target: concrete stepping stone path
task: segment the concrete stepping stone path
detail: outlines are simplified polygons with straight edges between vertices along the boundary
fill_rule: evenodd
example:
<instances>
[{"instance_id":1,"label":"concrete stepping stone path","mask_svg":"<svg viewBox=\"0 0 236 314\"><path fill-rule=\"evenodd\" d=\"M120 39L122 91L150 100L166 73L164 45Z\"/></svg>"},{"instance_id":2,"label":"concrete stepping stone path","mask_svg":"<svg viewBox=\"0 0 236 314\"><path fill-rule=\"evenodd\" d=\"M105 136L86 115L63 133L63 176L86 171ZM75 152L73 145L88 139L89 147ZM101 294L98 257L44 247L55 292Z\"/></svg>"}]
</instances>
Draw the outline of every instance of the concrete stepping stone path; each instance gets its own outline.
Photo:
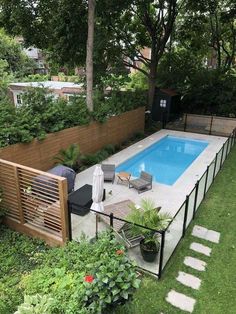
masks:
<instances>
[{"instance_id":1,"label":"concrete stepping stone path","mask_svg":"<svg viewBox=\"0 0 236 314\"><path fill-rule=\"evenodd\" d=\"M203 245L199 243L193 242L192 244L191 242L190 249L192 250L199 253L203 254L207 256L210 256L212 249L207 246Z\"/></svg>"},{"instance_id":2,"label":"concrete stepping stone path","mask_svg":"<svg viewBox=\"0 0 236 314\"><path fill-rule=\"evenodd\" d=\"M166 301L175 307L176 307L184 311L186 311L190 313L193 311L196 300L181 293L176 292L175 290L171 290L168 294L166 298Z\"/></svg>"},{"instance_id":3,"label":"concrete stepping stone path","mask_svg":"<svg viewBox=\"0 0 236 314\"><path fill-rule=\"evenodd\" d=\"M180 271L178 274L178 277L175 279L184 285L188 287L190 287L197 290L200 288L201 283L201 279L193 275L183 272Z\"/></svg>"},{"instance_id":4,"label":"concrete stepping stone path","mask_svg":"<svg viewBox=\"0 0 236 314\"><path fill-rule=\"evenodd\" d=\"M215 243L219 243L220 237L220 233L213 230L210 230L206 228L196 225L195 225L192 231L192 235L199 238L210 241L211 242Z\"/></svg>"},{"instance_id":5,"label":"concrete stepping stone path","mask_svg":"<svg viewBox=\"0 0 236 314\"><path fill-rule=\"evenodd\" d=\"M205 271L206 265L207 265L206 262L203 261L199 259L193 257L187 256L186 258L185 256L184 263L185 265L190 267L196 270L201 271Z\"/></svg>"}]
</instances>

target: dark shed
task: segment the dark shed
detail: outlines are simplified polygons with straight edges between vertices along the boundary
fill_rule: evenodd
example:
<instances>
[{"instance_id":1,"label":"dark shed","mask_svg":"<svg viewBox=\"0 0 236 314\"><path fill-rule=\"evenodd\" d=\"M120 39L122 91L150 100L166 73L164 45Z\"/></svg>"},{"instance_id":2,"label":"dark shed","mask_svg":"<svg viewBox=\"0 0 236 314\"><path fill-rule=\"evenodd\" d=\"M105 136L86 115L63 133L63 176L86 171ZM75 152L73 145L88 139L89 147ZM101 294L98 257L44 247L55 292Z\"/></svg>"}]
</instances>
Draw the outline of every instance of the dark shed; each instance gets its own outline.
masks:
<instances>
[{"instance_id":1,"label":"dark shed","mask_svg":"<svg viewBox=\"0 0 236 314\"><path fill-rule=\"evenodd\" d=\"M180 105L181 97L177 92L171 89L161 89L156 87L155 92L154 102L152 108L152 120L157 121L161 121L164 123L166 123L170 121L172 116L174 116L179 113L180 109Z\"/></svg>"}]
</instances>

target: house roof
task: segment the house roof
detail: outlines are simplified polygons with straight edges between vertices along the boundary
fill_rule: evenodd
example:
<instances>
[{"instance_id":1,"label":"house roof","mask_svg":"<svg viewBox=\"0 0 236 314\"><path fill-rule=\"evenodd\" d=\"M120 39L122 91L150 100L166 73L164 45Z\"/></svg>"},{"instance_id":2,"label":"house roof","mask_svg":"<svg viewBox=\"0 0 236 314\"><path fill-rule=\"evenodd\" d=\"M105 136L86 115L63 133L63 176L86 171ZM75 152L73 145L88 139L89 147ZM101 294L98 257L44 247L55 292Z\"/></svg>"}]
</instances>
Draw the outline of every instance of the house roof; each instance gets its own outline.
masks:
<instances>
[{"instance_id":1,"label":"house roof","mask_svg":"<svg viewBox=\"0 0 236 314\"><path fill-rule=\"evenodd\" d=\"M164 93L169 95L170 96L175 96L179 94L175 91L171 89L160 89L160 91Z\"/></svg>"},{"instance_id":2,"label":"house roof","mask_svg":"<svg viewBox=\"0 0 236 314\"><path fill-rule=\"evenodd\" d=\"M64 88L68 88L81 89L82 86L83 88L83 84L79 84L71 82L53 81L45 81L41 82L20 82L8 84L10 88L18 87L41 87L56 90L60 90Z\"/></svg>"}]
</instances>

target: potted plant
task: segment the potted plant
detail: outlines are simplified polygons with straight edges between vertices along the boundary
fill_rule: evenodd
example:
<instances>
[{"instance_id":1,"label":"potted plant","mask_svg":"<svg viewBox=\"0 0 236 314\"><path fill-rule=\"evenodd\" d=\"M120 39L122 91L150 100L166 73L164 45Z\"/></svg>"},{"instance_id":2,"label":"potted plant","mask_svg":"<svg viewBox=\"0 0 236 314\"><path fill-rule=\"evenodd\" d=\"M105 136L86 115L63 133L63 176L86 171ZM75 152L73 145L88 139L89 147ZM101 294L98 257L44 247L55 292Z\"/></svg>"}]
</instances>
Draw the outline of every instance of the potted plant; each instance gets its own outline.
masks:
<instances>
[{"instance_id":1,"label":"potted plant","mask_svg":"<svg viewBox=\"0 0 236 314\"><path fill-rule=\"evenodd\" d=\"M131 222L133 223L131 230L132 234L135 235L141 234L142 238L140 242L140 249L143 259L148 262L153 262L158 254L160 246L160 238L159 233L154 231L136 226L135 224L142 225L143 227L147 227L159 231L164 230L172 219L170 215L166 213L160 213L161 207L156 208L154 202L150 199L141 199L141 207L134 204L130 205L131 211L127 218Z\"/></svg>"},{"instance_id":2,"label":"potted plant","mask_svg":"<svg viewBox=\"0 0 236 314\"><path fill-rule=\"evenodd\" d=\"M55 156L54 159L57 164L61 164L65 166L69 167L78 172L80 164L80 159L81 155L79 145L73 144L72 144L66 149L61 149L58 154L58 155Z\"/></svg>"}]
</instances>

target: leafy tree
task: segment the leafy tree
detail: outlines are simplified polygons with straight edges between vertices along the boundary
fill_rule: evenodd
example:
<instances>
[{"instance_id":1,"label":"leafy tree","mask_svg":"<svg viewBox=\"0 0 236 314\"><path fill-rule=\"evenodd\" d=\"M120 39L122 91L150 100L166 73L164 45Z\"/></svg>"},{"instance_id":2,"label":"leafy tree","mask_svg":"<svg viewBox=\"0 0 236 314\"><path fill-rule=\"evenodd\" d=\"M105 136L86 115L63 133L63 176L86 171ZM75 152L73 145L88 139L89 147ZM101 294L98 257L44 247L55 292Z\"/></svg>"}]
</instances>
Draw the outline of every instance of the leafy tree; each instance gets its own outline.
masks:
<instances>
[{"instance_id":1,"label":"leafy tree","mask_svg":"<svg viewBox=\"0 0 236 314\"><path fill-rule=\"evenodd\" d=\"M236 7L235 2L227 0L201 0L199 1L189 0L184 2L179 25L179 38L182 44L188 45L192 49L207 49L208 55L216 55L218 68L222 68L226 70L232 66L235 62L236 42L236 28L235 19Z\"/></svg>"},{"instance_id":2,"label":"leafy tree","mask_svg":"<svg viewBox=\"0 0 236 314\"><path fill-rule=\"evenodd\" d=\"M157 67L165 51L168 41L173 30L174 23L178 12L177 7L177 0L164 0L156 1L150 0L146 1L142 0L135 0L131 1L126 1L122 2L123 8L116 8L115 14L120 9L118 19L114 21L114 14L111 13L114 8L114 4L107 3L108 9L104 10L104 14L103 20L113 32L113 43L114 45L123 57L124 63L127 67L132 67L143 73L148 79L149 92L148 95L148 104L150 108L153 102L157 75ZM141 50L145 47L151 48L150 57L144 56ZM136 61L138 61L145 67L140 67L136 65ZM110 14L106 14L107 10Z\"/></svg>"},{"instance_id":3,"label":"leafy tree","mask_svg":"<svg viewBox=\"0 0 236 314\"><path fill-rule=\"evenodd\" d=\"M21 46L11 37L7 35L3 29L0 29L0 55L1 67L3 67L3 61L4 63L4 70L9 74L13 73L15 77L21 77L28 74L32 74L33 73L33 69L34 63L33 61L29 59L23 51Z\"/></svg>"}]
</instances>

